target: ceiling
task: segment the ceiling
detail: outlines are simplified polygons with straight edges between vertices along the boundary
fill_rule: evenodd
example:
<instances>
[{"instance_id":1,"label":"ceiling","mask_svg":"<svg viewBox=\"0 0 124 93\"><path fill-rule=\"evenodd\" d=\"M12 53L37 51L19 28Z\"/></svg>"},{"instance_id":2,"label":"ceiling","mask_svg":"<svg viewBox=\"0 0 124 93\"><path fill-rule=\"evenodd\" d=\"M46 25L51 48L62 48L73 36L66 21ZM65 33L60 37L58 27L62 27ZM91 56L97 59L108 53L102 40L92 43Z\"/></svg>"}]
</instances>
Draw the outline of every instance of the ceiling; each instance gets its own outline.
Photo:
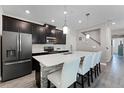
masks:
<instances>
[{"instance_id":1,"label":"ceiling","mask_svg":"<svg viewBox=\"0 0 124 93\"><path fill-rule=\"evenodd\" d=\"M116 23L115 25L111 25L111 27L113 30L118 29L123 29L124 27L124 6L117 6L112 5L108 6L104 5L105 6L101 5L68 5L66 8L68 13L67 14L67 25L69 26L70 30L76 31L80 29L86 28L87 26L87 18L85 14L88 13L90 13L90 15L88 19L88 27L105 22L107 22L107 20L111 20ZM28 20L35 21L41 23L46 23L50 24L55 25L59 28L61 28L63 27L65 15L63 14L64 10L64 6L58 5L2 5L2 6L4 13L4 14L14 16L21 18L24 18ZM25 10L29 10L30 12L30 14L26 14L25 11ZM53 18L55 21L53 24L51 21ZM78 21L81 20L82 20L82 23L79 24Z\"/></svg>"}]
</instances>

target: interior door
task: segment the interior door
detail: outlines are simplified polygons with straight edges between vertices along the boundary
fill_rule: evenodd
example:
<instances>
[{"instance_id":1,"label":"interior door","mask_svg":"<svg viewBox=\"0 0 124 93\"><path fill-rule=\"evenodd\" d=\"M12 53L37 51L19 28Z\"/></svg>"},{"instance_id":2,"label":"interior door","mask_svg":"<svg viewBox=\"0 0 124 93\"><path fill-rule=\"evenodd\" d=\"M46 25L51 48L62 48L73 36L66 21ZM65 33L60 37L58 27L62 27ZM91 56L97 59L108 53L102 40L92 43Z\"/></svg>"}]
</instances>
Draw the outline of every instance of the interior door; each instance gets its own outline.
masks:
<instances>
[{"instance_id":1,"label":"interior door","mask_svg":"<svg viewBox=\"0 0 124 93\"><path fill-rule=\"evenodd\" d=\"M19 48L20 52L20 58L21 60L28 59L32 57L32 34L30 34L20 33L20 50Z\"/></svg>"},{"instance_id":2,"label":"interior door","mask_svg":"<svg viewBox=\"0 0 124 93\"><path fill-rule=\"evenodd\" d=\"M13 32L3 31L2 40L2 56L3 62L10 62L18 60L18 59L19 45L18 47L19 43L18 45L19 41L18 43L19 39L19 36L17 32Z\"/></svg>"}]
</instances>

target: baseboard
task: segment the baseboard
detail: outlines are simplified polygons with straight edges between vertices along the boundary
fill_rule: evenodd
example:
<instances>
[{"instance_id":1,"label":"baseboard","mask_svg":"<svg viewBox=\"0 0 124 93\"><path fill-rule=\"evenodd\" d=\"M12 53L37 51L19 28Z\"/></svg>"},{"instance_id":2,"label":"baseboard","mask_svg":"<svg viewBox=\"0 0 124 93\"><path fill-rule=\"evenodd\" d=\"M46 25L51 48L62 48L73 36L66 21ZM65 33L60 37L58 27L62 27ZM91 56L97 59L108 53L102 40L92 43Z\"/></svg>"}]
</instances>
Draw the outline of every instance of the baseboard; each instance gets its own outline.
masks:
<instances>
[{"instance_id":1,"label":"baseboard","mask_svg":"<svg viewBox=\"0 0 124 93\"><path fill-rule=\"evenodd\" d=\"M100 63L101 65L106 66L108 64L106 63Z\"/></svg>"}]
</instances>

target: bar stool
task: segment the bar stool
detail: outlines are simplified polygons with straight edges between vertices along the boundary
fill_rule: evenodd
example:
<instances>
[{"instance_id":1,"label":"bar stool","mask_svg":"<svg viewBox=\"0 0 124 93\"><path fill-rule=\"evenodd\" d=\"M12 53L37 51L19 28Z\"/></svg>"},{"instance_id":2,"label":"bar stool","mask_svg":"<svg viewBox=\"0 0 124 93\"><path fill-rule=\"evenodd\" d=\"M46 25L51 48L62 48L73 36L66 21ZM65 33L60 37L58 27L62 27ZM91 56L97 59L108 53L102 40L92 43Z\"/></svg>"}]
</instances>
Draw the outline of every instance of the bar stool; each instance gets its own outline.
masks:
<instances>
[{"instance_id":1,"label":"bar stool","mask_svg":"<svg viewBox=\"0 0 124 93\"><path fill-rule=\"evenodd\" d=\"M96 64L97 68L97 75L99 75L99 71L101 74L101 68L100 64L102 53L100 50L97 54Z\"/></svg>"},{"instance_id":2,"label":"bar stool","mask_svg":"<svg viewBox=\"0 0 124 93\"><path fill-rule=\"evenodd\" d=\"M82 87L84 87L84 75L86 75L87 73L88 79L88 86L90 86L90 79L89 75L90 69L92 58L92 56L90 55L86 55L82 64L80 64L78 72L79 76L83 77L82 78Z\"/></svg>"},{"instance_id":3,"label":"bar stool","mask_svg":"<svg viewBox=\"0 0 124 93\"><path fill-rule=\"evenodd\" d=\"M50 87L50 82L54 84L57 88L66 88L72 85L73 83L75 88L76 86L76 79L77 73L79 68L80 58L71 58L69 61L64 63L63 66L62 70L57 71L52 73L47 76L48 80L48 87Z\"/></svg>"},{"instance_id":4,"label":"bar stool","mask_svg":"<svg viewBox=\"0 0 124 93\"><path fill-rule=\"evenodd\" d=\"M90 68L91 74L91 82L93 82L93 71L95 74L94 73L96 79L96 63L97 53L95 52L93 53L92 54L92 59Z\"/></svg>"}]
</instances>

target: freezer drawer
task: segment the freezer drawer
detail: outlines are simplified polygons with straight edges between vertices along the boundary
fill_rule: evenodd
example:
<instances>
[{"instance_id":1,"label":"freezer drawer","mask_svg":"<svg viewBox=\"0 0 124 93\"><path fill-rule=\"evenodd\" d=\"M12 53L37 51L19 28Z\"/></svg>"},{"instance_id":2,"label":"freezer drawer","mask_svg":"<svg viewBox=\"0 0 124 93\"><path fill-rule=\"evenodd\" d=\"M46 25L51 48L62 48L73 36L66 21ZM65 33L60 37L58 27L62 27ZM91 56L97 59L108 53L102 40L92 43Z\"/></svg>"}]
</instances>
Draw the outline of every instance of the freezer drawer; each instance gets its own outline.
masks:
<instances>
[{"instance_id":1,"label":"freezer drawer","mask_svg":"<svg viewBox=\"0 0 124 93\"><path fill-rule=\"evenodd\" d=\"M32 64L31 60L23 60L25 61L21 61L9 63L4 62L6 63L4 65L3 63L2 71L3 69L2 74L2 81L5 81L17 78L28 74L32 72Z\"/></svg>"}]
</instances>

